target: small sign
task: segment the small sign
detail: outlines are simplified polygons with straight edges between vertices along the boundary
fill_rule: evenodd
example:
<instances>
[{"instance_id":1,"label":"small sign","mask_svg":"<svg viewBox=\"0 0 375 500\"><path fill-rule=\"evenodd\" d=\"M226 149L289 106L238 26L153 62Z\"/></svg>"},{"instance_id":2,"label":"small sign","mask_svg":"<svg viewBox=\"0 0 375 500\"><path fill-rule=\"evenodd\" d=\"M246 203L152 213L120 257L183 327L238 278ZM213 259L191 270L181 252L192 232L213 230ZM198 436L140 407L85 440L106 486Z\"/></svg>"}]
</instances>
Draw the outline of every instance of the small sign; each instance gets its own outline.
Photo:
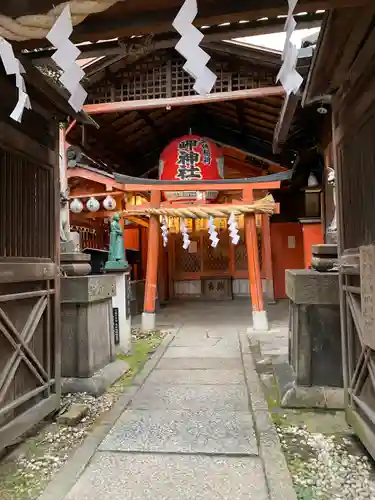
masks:
<instances>
[{"instance_id":1,"label":"small sign","mask_svg":"<svg viewBox=\"0 0 375 500\"><path fill-rule=\"evenodd\" d=\"M114 341L115 345L119 345L120 341L119 322L119 310L116 306L116 308L113 308L113 323Z\"/></svg>"},{"instance_id":2,"label":"small sign","mask_svg":"<svg viewBox=\"0 0 375 500\"><path fill-rule=\"evenodd\" d=\"M296 247L296 240L295 236L288 236L288 248L291 249L295 249Z\"/></svg>"},{"instance_id":3,"label":"small sign","mask_svg":"<svg viewBox=\"0 0 375 500\"><path fill-rule=\"evenodd\" d=\"M125 303L126 311L126 318L127 320L130 316L131 306L132 294L132 290L130 278L130 274L127 274L125 278L126 280L126 305Z\"/></svg>"}]
</instances>

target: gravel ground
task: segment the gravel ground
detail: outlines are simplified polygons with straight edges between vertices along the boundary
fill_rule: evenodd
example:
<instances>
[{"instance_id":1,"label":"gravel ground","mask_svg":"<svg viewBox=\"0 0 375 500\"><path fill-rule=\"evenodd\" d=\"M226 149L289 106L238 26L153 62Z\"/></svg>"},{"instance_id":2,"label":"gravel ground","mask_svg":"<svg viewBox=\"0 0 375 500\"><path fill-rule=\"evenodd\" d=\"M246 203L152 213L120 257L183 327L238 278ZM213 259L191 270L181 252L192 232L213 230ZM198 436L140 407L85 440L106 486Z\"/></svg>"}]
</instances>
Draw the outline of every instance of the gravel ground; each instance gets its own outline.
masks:
<instances>
[{"instance_id":1,"label":"gravel ground","mask_svg":"<svg viewBox=\"0 0 375 500\"><path fill-rule=\"evenodd\" d=\"M299 500L329 499L334 500L375 500L374 464L357 442L354 437L328 436L321 433L313 433L308 431L306 427L288 426L290 427L278 426L278 431L282 445L288 461Z\"/></svg>"},{"instance_id":2,"label":"gravel ground","mask_svg":"<svg viewBox=\"0 0 375 500\"><path fill-rule=\"evenodd\" d=\"M0 500L35 500L40 494L56 472L65 464L71 454L83 441L100 417L110 409L129 385L132 378L159 344L165 333L157 331L143 333L138 329L132 329L132 356L128 359L131 371L110 388L108 392L97 398L84 393L66 395L62 397L59 415L73 404L82 404L88 407L88 413L74 428L54 422L46 425L33 435L27 439L0 463Z\"/></svg>"}]
</instances>

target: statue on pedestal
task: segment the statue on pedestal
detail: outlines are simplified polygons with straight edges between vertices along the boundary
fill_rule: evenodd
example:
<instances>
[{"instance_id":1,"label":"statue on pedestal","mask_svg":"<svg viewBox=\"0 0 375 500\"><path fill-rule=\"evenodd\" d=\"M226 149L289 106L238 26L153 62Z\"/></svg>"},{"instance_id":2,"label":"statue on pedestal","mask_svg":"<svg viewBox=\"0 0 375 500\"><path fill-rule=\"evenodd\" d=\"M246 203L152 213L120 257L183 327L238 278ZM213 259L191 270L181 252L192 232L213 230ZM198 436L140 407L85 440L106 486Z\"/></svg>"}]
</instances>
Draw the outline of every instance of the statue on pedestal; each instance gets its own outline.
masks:
<instances>
[{"instance_id":1,"label":"statue on pedestal","mask_svg":"<svg viewBox=\"0 0 375 500\"><path fill-rule=\"evenodd\" d=\"M329 173L328 174L328 179L327 177L328 182L333 188L334 215L332 220L327 230L327 239L330 240L329 243L337 243L337 218L336 214L337 210L336 203L336 187L335 172L332 168L328 168Z\"/></svg>"},{"instance_id":2,"label":"statue on pedestal","mask_svg":"<svg viewBox=\"0 0 375 500\"><path fill-rule=\"evenodd\" d=\"M105 270L114 270L112 271L121 270L126 270L128 267L128 262L126 261L123 234L123 230L119 222L120 220L120 214L115 214L112 218L110 226L110 240L108 260L105 266Z\"/></svg>"}]
</instances>

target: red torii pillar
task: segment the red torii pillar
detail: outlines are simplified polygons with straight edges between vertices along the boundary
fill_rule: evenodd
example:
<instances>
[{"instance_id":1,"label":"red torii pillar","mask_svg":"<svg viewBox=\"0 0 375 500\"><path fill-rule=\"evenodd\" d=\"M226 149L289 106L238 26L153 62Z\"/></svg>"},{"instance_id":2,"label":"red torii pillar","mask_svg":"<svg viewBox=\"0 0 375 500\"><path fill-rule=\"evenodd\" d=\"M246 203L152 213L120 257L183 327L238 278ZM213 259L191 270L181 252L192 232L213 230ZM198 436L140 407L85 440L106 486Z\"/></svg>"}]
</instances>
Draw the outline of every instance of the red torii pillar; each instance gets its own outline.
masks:
<instances>
[{"instance_id":1,"label":"red torii pillar","mask_svg":"<svg viewBox=\"0 0 375 500\"><path fill-rule=\"evenodd\" d=\"M142 330L145 331L154 330L156 326L156 311L155 309L157 293L157 280L159 256L160 237L159 230L159 216L155 215L150 215L149 223L147 260L146 277L144 301L144 309L142 315ZM155 190L151 192L151 201L150 206L155 208L159 207L161 198L161 192Z\"/></svg>"},{"instance_id":2,"label":"red torii pillar","mask_svg":"<svg viewBox=\"0 0 375 500\"><path fill-rule=\"evenodd\" d=\"M248 260L249 286L252 306L252 317L253 321L252 328L256 331L268 331L269 327L267 313L265 309L260 268L257 231L255 213L248 213L244 215L245 233L245 237ZM248 186L243 191L243 201L251 204L254 200L254 192L253 187Z\"/></svg>"}]
</instances>

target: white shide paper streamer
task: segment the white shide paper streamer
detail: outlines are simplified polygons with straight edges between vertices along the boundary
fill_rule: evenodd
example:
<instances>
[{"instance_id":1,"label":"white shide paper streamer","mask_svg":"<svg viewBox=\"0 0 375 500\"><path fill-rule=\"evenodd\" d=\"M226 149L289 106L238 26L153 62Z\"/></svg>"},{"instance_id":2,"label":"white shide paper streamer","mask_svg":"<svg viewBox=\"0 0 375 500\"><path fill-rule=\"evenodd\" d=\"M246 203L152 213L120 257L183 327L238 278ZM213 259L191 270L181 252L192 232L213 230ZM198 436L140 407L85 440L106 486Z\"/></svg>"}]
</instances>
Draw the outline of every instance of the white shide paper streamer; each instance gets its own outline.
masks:
<instances>
[{"instance_id":1,"label":"white shide paper streamer","mask_svg":"<svg viewBox=\"0 0 375 500\"><path fill-rule=\"evenodd\" d=\"M197 0L185 0L185 1L172 24L174 28L181 36L181 38L175 47L176 51L180 53L186 60L183 68L191 77L195 79L194 90L201 95L205 95L210 93L216 81L217 77L207 66L210 56L199 46L204 36L196 27L192 24L198 13Z\"/></svg>"},{"instance_id":2,"label":"white shide paper streamer","mask_svg":"<svg viewBox=\"0 0 375 500\"><path fill-rule=\"evenodd\" d=\"M161 229L162 234L163 246L166 247L168 242L168 233L167 218L164 216L163 215Z\"/></svg>"},{"instance_id":3,"label":"white shide paper streamer","mask_svg":"<svg viewBox=\"0 0 375 500\"><path fill-rule=\"evenodd\" d=\"M190 245L191 242L189 236L186 224L185 223L184 219L182 219L181 224L181 230L183 238L183 249L187 250Z\"/></svg>"},{"instance_id":4,"label":"white shide paper streamer","mask_svg":"<svg viewBox=\"0 0 375 500\"><path fill-rule=\"evenodd\" d=\"M208 221L208 232L210 236L209 238L211 242L211 246L215 249L219 241L218 234L216 230L216 226L214 224L214 220L212 216L211 215Z\"/></svg>"},{"instance_id":5,"label":"white shide paper streamer","mask_svg":"<svg viewBox=\"0 0 375 500\"><path fill-rule=\"evenodd\" d=\"M303 79L296 69L296 65L298 57L298 47L292 42L291 38L293 33L296 28L297 24L293 16L294 10L299 0L288 0L288 6L289 6L287 19L285 25L286 39L282 56L283 64L276 78L276 82L280 81L285 91L288 96L292 93L296 94L299 90L303 82Z\"/></svg>"},{"instance_id":6,"label":"white shide paper streamer","mask_svg":"<svg viewBox=\"0 0 375 500\"><path fill-rule=\"evenodd\" d=\"M63 70L63 73L59 79L63 86L68 90L71 95L68 102L73 109L77 112L81 110L86 99L87 93L80 83L85 74L76 61L81 52L69 39L73 31L70 9L69 5L67 5L49 32L46 37L57 50L52 57L57 66Z\"/></svg>"},{"instance_id":7,"label":"white shide paper streamer","mask_svg":"<svg viewBox=\"0 0 375 500\"><path fill-rule=\"evenodd\" d=\"M15 75L16 83L18 90L18 100L16 105L10 116L14 121L21 122L23 114L25 108L31 109L31 105L22 74L26 72L19 60L15 57L12 45L2 37L0 37L0 57L7 75Z\"/></svg>"},{"instance_id":8,"label":"white shide paper streamer","mask_svg":"<svg viewBox=\"0 0 375 500\"><path fill-rule=\"evenodd\" d=\"M230 232L230 236L233 244L237 245L240 239L237 222L236 221L235 215L232 213L229 218L228 220L228 224Z\"/></svg>"}]
</instances>

